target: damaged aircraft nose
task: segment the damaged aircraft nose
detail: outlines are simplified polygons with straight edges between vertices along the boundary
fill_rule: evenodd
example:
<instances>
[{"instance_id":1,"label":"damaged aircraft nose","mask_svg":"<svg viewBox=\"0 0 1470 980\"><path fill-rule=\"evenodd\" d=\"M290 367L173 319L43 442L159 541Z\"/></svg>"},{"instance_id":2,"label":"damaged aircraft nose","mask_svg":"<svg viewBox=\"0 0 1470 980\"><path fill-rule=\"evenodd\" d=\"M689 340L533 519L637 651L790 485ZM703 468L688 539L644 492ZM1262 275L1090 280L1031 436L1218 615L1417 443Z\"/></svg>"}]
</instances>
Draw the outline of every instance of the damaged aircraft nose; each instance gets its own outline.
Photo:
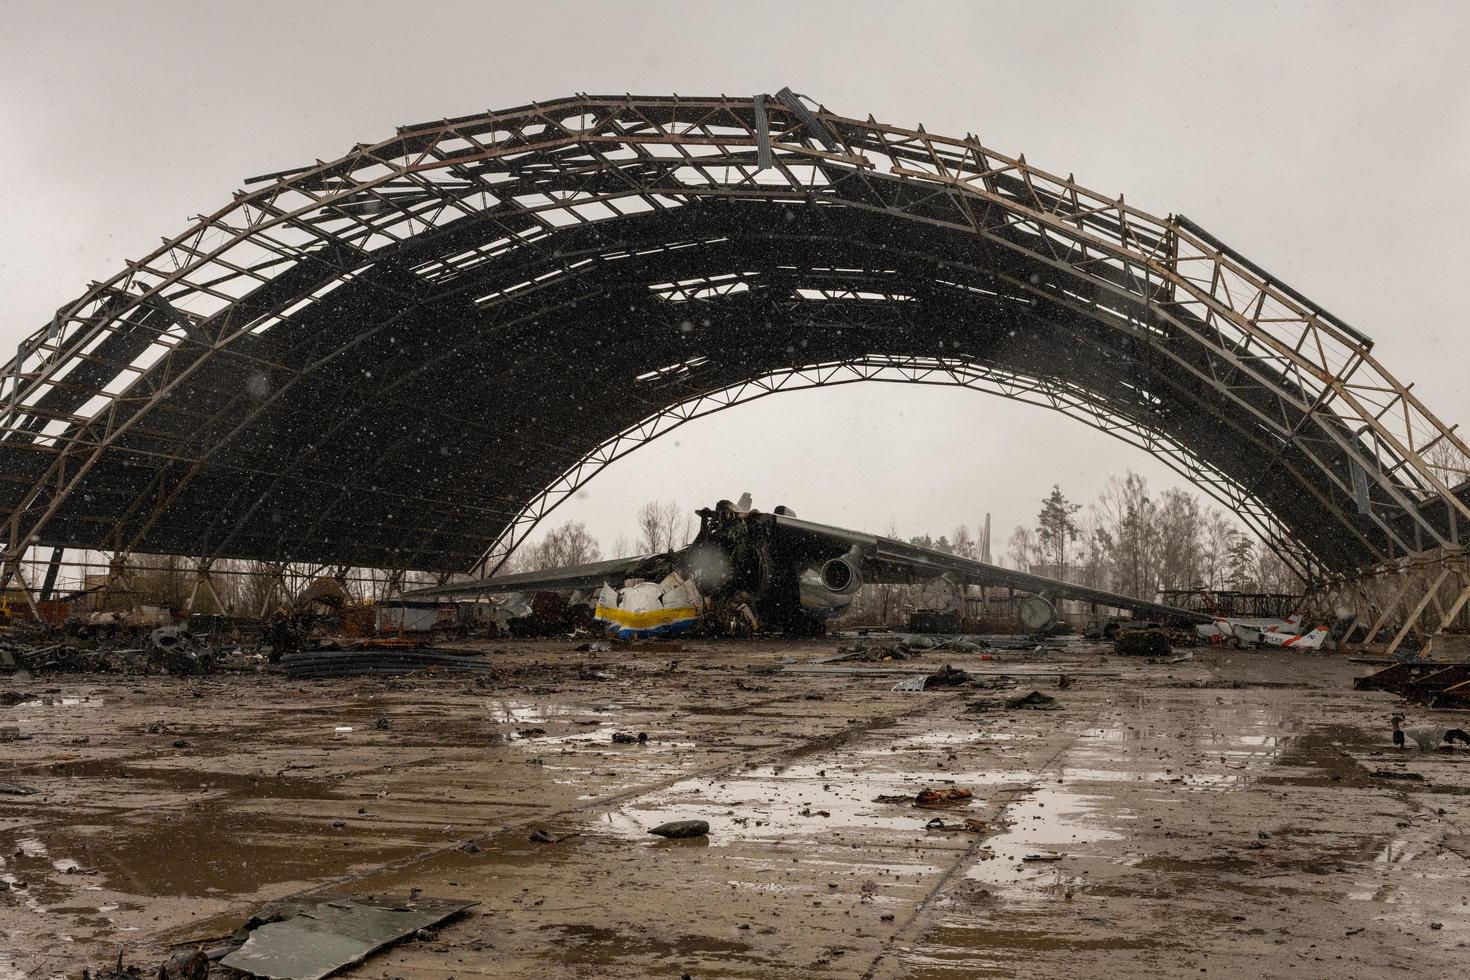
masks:
<instances>
[{"instance_id":1,"label":"damaged aircraft nose","mask_svg":"<svg viewBox=\"0 0 1470 980\"><path fill-rule=\"evenodd\" d=\"M723 549L714 545L696 543L688 553L687 566L690 575L703 591L707 593L720 589L728 583L732 576L732 568L729 554Z\"/></svg>"}]
</instances>

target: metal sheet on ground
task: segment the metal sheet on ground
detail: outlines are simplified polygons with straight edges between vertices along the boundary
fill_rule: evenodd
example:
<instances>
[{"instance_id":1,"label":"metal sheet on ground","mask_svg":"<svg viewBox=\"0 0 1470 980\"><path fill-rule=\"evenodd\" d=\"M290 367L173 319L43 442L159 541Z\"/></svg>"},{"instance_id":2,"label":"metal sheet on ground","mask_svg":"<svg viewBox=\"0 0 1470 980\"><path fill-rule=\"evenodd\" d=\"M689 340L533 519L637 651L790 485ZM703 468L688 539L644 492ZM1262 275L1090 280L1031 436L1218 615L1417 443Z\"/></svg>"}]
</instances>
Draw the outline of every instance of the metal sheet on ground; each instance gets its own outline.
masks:
<instances>
[{"instance_id":1,"label":"metal sheet on ground","mask_svg":"<svg viewBox=\"0 0 1470 980\"><path fill-rule=\"evenodd\" d=\"M258 926L241 947L223 958L223 965L271 980L318 980L359 961L374 952L477 904L460 900L420 899L408 903L391 905L367 905L349 901L329 901L306 907L286 919Z\"/></svg>"}]
</instances>

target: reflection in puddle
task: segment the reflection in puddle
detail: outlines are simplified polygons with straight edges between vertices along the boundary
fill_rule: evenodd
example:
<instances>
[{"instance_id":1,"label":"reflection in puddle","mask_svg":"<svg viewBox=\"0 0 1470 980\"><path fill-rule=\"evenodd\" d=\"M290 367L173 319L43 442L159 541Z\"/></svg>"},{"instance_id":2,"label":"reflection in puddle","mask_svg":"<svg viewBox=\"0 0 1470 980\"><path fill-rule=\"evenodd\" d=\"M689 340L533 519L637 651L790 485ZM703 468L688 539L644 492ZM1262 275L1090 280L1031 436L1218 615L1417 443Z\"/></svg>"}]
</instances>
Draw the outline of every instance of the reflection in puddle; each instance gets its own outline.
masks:
<instances>
[{"instance_id":1,"label":"reflection in puddle","mask_svg":"<svg viewBox=\"0 0 1470 980\"><path fill-rule=\"evenodd\" d=\"M705 819L711 824L711 843L715 846L754 841L773 842L836 840L862 831L884 830L925 834L924 825L937 814L957 821L980 810L1016 779L1015 774L945 771L943 775L908 771L885 772L863 759L847 764L758 766L735 775L685 780L600 817L600 827L620 837L643 838L649 828L674 819ZM994 787L990 793L979 794L971 806L940 810L920 809L907 802L876 802L877 797L912 799L920 788L953 784L971 788Z\"/></svg>"},{"instance_id":2,"label":"reflection in puddle","mask_svg":"<svg viewBox=\"0 0 1470 980\"><path fill-rule=\"evenodd\" d=\"M1008 829L986 841L987 859L977 862L967 872L968 879L996 886L1017 886L1027 882L1059 880L1064 862L1043 861L1026 862L1025 857L1063 855L1081 845L1101 841L1122 839L1123 835L1102 825L1100 811L1108 801L1106 797L1075 792L1060 786L1043 786L1007 810Z\"/></svg>"},{"instance_id":3,"label":"reflection in puddle","mask_svg":"<svg viewBox=\"0 0 1470 980\"><path fill-rule=\"evenodd\" d=\"M46 697L20 702L15 705L17 710L47 707L102 707L106 700L102 697L82 696L84 697Z\"/></svg>"},{"instance_id":4,"label":"reflection in puddle","mask_svg":"<svg viewBox=\"0 0 1470 980\"><path fill-rule=\"evenodd\" d=\"M16 848L24 857L33 858L49 858L49 850L43 842L33 838L22 838L16 841Z\"/></svg>"}]
</instances>

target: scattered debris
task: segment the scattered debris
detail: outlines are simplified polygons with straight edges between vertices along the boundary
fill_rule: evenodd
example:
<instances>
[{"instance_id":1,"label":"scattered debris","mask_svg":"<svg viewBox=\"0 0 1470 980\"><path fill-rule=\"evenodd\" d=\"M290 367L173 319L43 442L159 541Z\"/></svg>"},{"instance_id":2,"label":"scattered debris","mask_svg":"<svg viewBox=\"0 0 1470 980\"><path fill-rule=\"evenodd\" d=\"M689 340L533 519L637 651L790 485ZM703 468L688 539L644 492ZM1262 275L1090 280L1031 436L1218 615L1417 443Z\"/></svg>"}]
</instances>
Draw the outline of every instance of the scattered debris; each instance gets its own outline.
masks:
<instances>
[{"instance_id":1,"label":"scattered debris","mask_svg":"<svg viewBox=\"0 0 1470 980\"><path fill-rule=\"evenodd\" d=\"M972 679L970 674L946 664L933 674L928 675L927 679L926 688L953 687L962 686L970 683Z\"/></svg>"},{"instance_id":2,"label":"scattered debris","mask_svg":"<svg viewBox=\"0 0 1470 980\"><path fill-rule=\"evenodd\" d=\"M617 744L646 744L649 739L646 732L639 732L636 736L632 734L619 731L612 734L611 741Z\"/></svg>"},{"instance_id":3,"label":"scattered debris","mask_svg":"<svg viewBox=\"0 0 1470 980\"><path fill-rule=\"evenodd\" d=\"M1374 778L1400 780L1423 781L1425 777L1422 774L1414 772L1390 770L1380 768L1371 772L1370 776Z\"/></svg>"},{"instance_id":4,"label":"scattered debris","mask_svg":"<svg viewBox=\"0 0 1470 980\"><path fill-rule=\"evenodd\" d=\"M710 828L707 821L695 819L667 822L651 829L650 834L672 839L684 839L704 837L708 835Z\"/></svg>"},{"instance_id":5,"label":"scattered debris","mask_svg":"<svg viewBox=\"0 0 1470 980\"><path fill-rule=\"evenodd\" d=\"M861 662L880 662L901 661L909 659L928 647L914 647L904 640L866 643L861 642L838 647L838 655L821 660L824 664L850 661Z\"/></svg>"},{"instance_id":6,"label":"scattered debris","mask_svg":"<svg viewBox=\"0 0 1470 980\"><path fill-rule=\"evenodd\" d=\"M907 679L896 684L893 691L921 691L932 689L963 686L971 683L973 679L970 674L946 664L936 672Z\"/></svg>"},{"instance_id":7,"label":"scattered debris","mask_svg":"<svg viewBox=\"0 0 1470 980\"><path fill-rule=\"evenodd\" d=\"M531 727L517 731L517 736L524 739L547 735L547 730L541 727Z\"/></svg>"},{"instance_id":8,"label":"scattered debris","mask_svg":"<svg viewBox=\"0 0 1470 980\"><path fill-rule=\"evenodd\" d=\"M214 650L207 646L188 630L180 627L165 626L152 631L149 637L150 648L148 654L149 663L172 675L192 675L206 673L213 669L216 654Z\"/></svg>"},{"instance_id":9,"label":"scattered debris","mask_svg":"<svg viewBox=\"0 0 1470 980\"><path fill-rule=\"evenodd\" d=\"M914 799L914 805L921 808L944 808L968 805L974 794L966 788L955 786L938 789L925 788L918 793Z\"/></svg>"},{"instance_id":10,"label":"scattered debris","mask_svg":"<svg viewBox=\"0 0 1470 980\"><path fill-rule=\"evenodd\" d=\"M1167 633L1161 629L1123 629L1118 631L1114 646L1114 653L1121 655L1167 658L1172 653Z\"/></svg>"},{"instance_id":11,"label":"scattered debris","mask_svg":"<svg viewBox=\"0 0 1470 980\"><path fill-rule=\"evenodd\" d=\"M160 966L157 976L158 980L205 980L209 974L210 962L208 956L200 949L175 952Z\"/></svg>"},{"instance_id":12,"label":"scattered debris","mask_svg":"<svg viewBox=\"0 0 1470 980\"><path fill-rule=\"evenodd\" d=\"M1353 686L1357 690L1380 690L1398 694L1410 701L1424 704L1432 708L1470 708L1470 663L1456 663L1450 664L1418 662L1395 663L1367 676L1356 679Z\"/></svg>"},{"instance_id":13,"label":"scattered debris","mask_svg":"<svg viewBox=\"0 0 1470 980\"><path fill-rule=\"evenodd\" d=\"M1031 693L1007 699L1004 703L1007 709L1058 710L1062 709L1061 703L1054 698L1034 689Z\"/></svg>"},{"instance_id":14,"label":"scattered debris","mask_svg":"<svg viewBox=\"0 0 1470 980\"><path fill-rule=\"evenodd\" d=\"M225 967L274 980L319 980L423 929L441 922L478 903L474 902L417 898L410 901L366 904L345 900L332 900L278 912L248 930L243 944L220 960Z\"/></svg>"},{"instance_id":15,"label":"scattered debris","mask_svg":"<svg viewBox=\"0 0 1470 980\"><path fill-rule=\"evenodd\" d=\"M984 822L976 818L966 818L959 824L946 823L942 817L933 817L926 824L924 829L934 831L957 831L976 834L982 834L986 832L987 828Z\"/></svg>"}]
</instances>

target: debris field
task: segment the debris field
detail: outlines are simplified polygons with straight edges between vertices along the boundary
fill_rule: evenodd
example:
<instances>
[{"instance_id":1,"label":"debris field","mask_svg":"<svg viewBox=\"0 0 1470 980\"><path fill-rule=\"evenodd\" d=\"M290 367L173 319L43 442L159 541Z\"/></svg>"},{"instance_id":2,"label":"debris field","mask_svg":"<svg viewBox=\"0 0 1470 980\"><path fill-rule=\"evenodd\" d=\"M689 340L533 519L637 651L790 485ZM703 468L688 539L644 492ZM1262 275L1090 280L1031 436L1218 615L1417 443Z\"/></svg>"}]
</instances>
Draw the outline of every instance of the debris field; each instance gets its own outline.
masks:
<instances>
[{"instance_id":1,"label":"debris field","mask_svg":"<svg viewBox=\"0 0 1470 980\"><path fill-rule=\"evenodd\" d=\"M487 671L428 670L397 676L292 678L275 669L185 677L76 674L0 675L0 979L154 972L172 956L219 977L272 956L271 935L329 937L355 952L338 963L319 955L310 968L353 977L1033 977L1462 975L1470 933L1470 761L1464 745L1429 751L1393 745L1390 715L1466 728L1470 715L1408 705L1391 692L1351 689L1368 668L1323 655L1211 650L1175 664L1104 655L1095 647L1004 653L982 663L964 651L918 651L902 667L978 669L974 682L896 691L893 671L852 660L843 673L794 669L832 655L832 642L707 641L576 652L568 640L496 642ZM383 935L342 939L362 917L390 923Z\"/></svg>"}]
</instances>

